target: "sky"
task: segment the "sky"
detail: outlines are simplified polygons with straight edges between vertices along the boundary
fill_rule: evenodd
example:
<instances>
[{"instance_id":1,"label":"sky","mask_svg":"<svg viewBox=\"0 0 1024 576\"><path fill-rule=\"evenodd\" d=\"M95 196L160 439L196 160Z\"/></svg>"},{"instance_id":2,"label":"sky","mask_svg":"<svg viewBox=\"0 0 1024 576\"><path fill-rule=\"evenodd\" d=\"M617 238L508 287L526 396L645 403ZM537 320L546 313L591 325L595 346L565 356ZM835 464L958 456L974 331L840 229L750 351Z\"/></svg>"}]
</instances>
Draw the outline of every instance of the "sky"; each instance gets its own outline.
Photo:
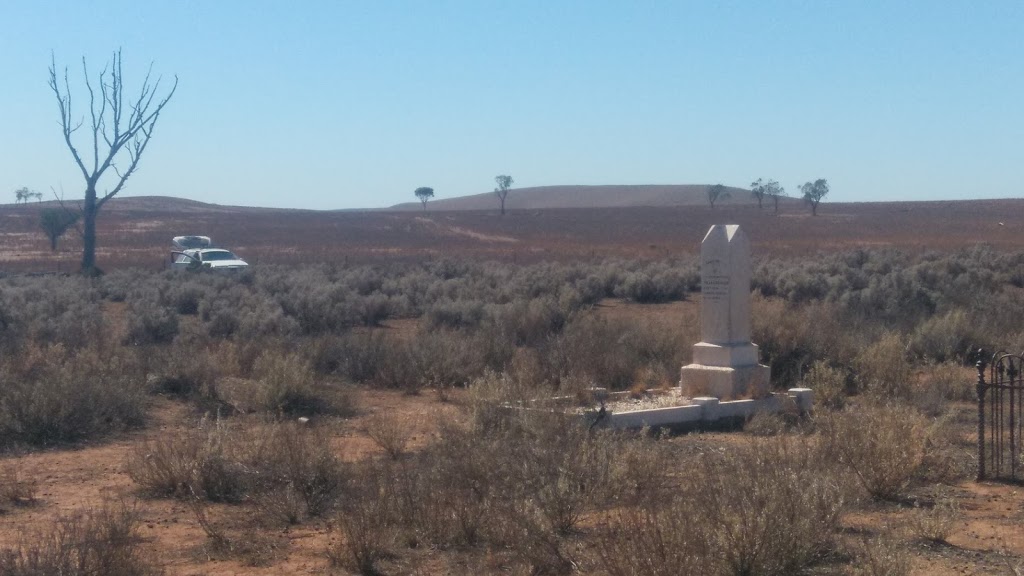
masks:
<instances>
[{"instance_id":1,"label":"sky","mask_svg":"<svg viewBox=\"0 0 1024 576\"><path fill-rule=\"evenodd\" d=\"M81 198L85 182L63 141L55 96L47 84L51 57L61 74L66 66L78 117L87 111L82 58L94 82L114 51L122 50L125 93L136 93L150 64L162 94L178 77L178 89L162 113L151 141L121 196L172 196L219 204L314 209L373 208L413 201L416 187L432 186L438 199L493 191L497 174L510 174L518 187L575 184L722 184L745 187L758 178L775 179L794 196L800 183L826 177L832 189L825 202L1022 197L1024 122L1024 1L717 1L389 0L272 2L259 0L95 1L0 0L0 202L14 202L14 190L23 187L68 199ZM100 191L114 187L113 173L100 182Z\"/></svg>"}]
</instances>

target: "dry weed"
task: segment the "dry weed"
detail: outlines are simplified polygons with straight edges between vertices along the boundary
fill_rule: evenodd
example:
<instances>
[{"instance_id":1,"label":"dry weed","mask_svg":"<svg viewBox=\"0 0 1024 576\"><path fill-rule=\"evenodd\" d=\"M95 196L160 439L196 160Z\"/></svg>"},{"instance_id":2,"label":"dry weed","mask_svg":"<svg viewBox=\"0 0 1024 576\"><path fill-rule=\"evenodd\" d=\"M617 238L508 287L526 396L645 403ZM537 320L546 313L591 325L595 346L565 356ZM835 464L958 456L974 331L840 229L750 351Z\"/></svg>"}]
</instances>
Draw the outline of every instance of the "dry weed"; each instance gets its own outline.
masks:
<instances>
[{"instance_id":1,"label":"dry weed","mask_svg":"<svg viewBox=\"0 0 1024 576\"><path fill-rule=\"evenodd\" d=\"M127 471L130 477L147 492L154 495L184 498L196 496L210 501L240 502L251 489L255 470L245 464L249 459L247 454L252 448L248 437L243 433L232 429L221 420L208 421L204 419L195 429L188 429L137 444L129 453L127 460Z\"/></svg>"},{"instance_id":2,"label":"dry weed","mask_svg":"<svg viewBox=\"0 0 1024 576\"><path fill-rule=\"evenodd\" d=\"M160 569L140 550L141 539L137 533L138 517L134 508L124 503L117 504L107 503L102 507L61 517L46 530L33 534L26 534L18 544L0 549L0 574L15 576L55 575L80 576L93 576L99 574L112 574L128 576L146 576L160 573Z\"/></svg>"},{"instance_id":3,"label":"dry weed","mask_svg":"<svg viewBox=\"0 0 1024 576\"><path fill-rule=\"evenodd\" d=\"M14 466L10 466L0 471L0 514L4 511L7 506L13 506L17 507L28 506L36 503L36 495L38 488L38 482L32 479L25 479Z\"/></svg>"},{"instance_id":4,"label":"dry weed","mask_svg":"<svg viewBox=\"0 0 1024 576\"><path fill-rule=\"evenodd\" d=\"M781 415L771 412L760 411L753 414L744 424L743 431L754 436L775 436L784 432L786 428L786 423Z\"/></svg>"},{"instance_id":5,"label":"dry weed","mask_svg":"<svg viewBox=\"0 0 1024 576\"><path fill-rule=\"evenodd\" d=\"M956 501L949 499L938 501L931 508L919 508L913 511L909 521L910 532L915 538L928 541L944 543L951 533L959 518L960 508Z\"/></svg>"},{"instance_id":6,"label":"dry weed","mask_svg":"<svg viewBox=\"0 0 1024 576\"><path fill-rule=\"evenodd\" d=\"M365 429L368 436L393 459L398 459L405 451L415 431L418 427L418 423L415 418L401 418L388 414L375 414L366 421Z\"/></svg>"},{"instance_id":7,"label":"dry weed","mask_svg":"<svg viewBox=\"0 0 1024 576\"><path fill-rule=\"evenodd\" d=\"M854 361L857 376L861 389L883 402L899 399L909 399L911 395L913 374L904 337L897 333L891 332L884 335L861 352Z\"/></svg>"},{"instance_id":8,"label":"dry weed","mask_svg":"<svg viewBox=\"0 0 1024 576\"><path fill-rule=\"evenodd\" d=\"M700 532L704 527L695 521L694 511L688 508L686 502L676 497L664 501L659 505L622 509L606 514L604 530L599 533L597 551L603 568L612 576L677 576L684 565L687 573L696 576L716 575L720 572L712 560L715 556L713 550L708 549L708 537Z\"/></svg>"},{"instance_id":9,"label":"dry weed","mask_svg":"<svg viewBox=\"0 0 1024 576\"><path fill-rule=\"evenodd\" d=\"M287 546L287 539L276 538L272 535L247 526L236 536L230 535L225 522L212 520L209 514L209 505L196 495L186 500L197 522L207 537L207 541L203 547L203 551L208 560L221 560L229 558L240 559L244 565L254 567L268 566L285 554Z\"/></svg>"},{"instance_id":10,"label":"dry weed","mask_svg":"<svg viewBox=\"0 0 1024 576\"><path fill-rule=\"evenodd\" d=\"M853 573L857 576L910 576L912 567L911 556L909 552L891 537L882 535L871 538L865 538L857 542L852 551L854 559Z\"/></svg>"},{"instance_id":11,"label":"dry weed","mask_svg":"<svg viewBox=\"0 0 1024 576\"><path fill-rule=\"evenodd\" d=\"M373 576L380 573L378 563L382 560L393 556L392 550L395 544L396 530L390 521L386 506L387 499L380 482L384 479L372 474L372 468L357 477L357 484L361 489L353 492L352 497L347 500L341 512L337 517L337 523L340 527L342 537L328 547L327 555L331 565L337 567L343 567L366 576Z\"/></svg>"},{"instance_id":12,"label":"dry weed","mask_svg":"<svg viewBox=\"0 0 1024 576\"><path fill-rule=\"evenodd\" d=\"M801 386L812 389L814 392L816 405L835 410L840 410L845 406L847 398L847 374L845 370L832 367L828 362L819 360L813 363L801 382Z\"/></svg>"}]
</instances>

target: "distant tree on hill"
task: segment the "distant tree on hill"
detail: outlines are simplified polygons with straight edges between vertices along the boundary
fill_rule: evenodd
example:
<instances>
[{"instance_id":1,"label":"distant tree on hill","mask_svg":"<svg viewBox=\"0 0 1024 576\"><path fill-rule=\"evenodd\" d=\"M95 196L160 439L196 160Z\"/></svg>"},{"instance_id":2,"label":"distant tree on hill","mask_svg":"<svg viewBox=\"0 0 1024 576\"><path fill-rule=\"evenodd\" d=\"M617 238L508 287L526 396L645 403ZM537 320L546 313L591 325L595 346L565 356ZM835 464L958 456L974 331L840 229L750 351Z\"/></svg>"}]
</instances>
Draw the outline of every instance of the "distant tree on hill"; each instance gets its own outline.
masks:
<instances>
[{"instance_id":1,"label":"distant tree on hill","mask_svg":"<svg viewBox=\"0 0 1024 576\"><path fill-rule=\"evenodd\" d=\"M763 210L764 206L765 196L771 198L772 195L767 192L773 187L777 188L779 183L774 180L763 181L760 177L755 181L751 182L751 194L758 203L758 210Z\"/></svg>"},{"instance_id":2,"label":"distant tree on hill","mask_svg":"<svg viewBox=\"0 0 1024 576\"><path fill-rule=\"evenodd\" d=\"M725 186L721 184L716 184L708 187L707 192L708 200L711 207L713 209L716 202L720 199L728 198L729 194L726 190Z\"/></svg>"},{"instance_id":3,"label":"distant tree on hill","mask_svg":"<svg viewBox=\"0 0 1024 576\"><path fill-rule=\"evenodd\" d=\"M72 92L66 67L60 75L53 59L49 71L49 85L56 98L64 141L85 181L84 200L82 210L83 234L82 274L97 275L96 258L96 218L104 204L122 190L127 180L138 168L139 161L150 141L160 114L175 92L177 85L177 76L165 95L157 96L161 80L151 83L151 77L148 71L137 93L126 95L123 80L121 52L117 50L95 80L91 81L84 57L82 63L87 98L85 114L73 108ZM101 180L109 169L113 172L111 187L99 192ZM72 138L77 130L84 127L84 132L82 154Z\"/></svg>"},{"instance_id":4,"label":"distant tree on hill","mask_svg":"<svg viewBox=\"0 0 1024 576\"><path fill-rule=\"evenodd\" d=\"M803 195L803 199L812 207L812 215L816 215L817 207L820 202L829 192L829 185L825 179L819 179L813 182L807 182L800 186L800 190Z\"/></svg>"},{"instance_id":5,"label":"distant tree on hill","mask_svg":"<svg viewBox=\"0 0 1024 576\"><path fill-rule=\"evenodd\" d=\"M79 212L75 212L62 208L44 208L40 213L40 226L50 241L51 249L54 253L57 249L58 241L65 233L69 229L77 223L81 215Z\"/></svg>"},{"instance_id":6,"label":"distant tree on hill","mask_svg":"<svg viewBox=\"0 0 1024 576\"><path fill-rule=\"evenodd\" d=\"M434 196L434 192L433 188L429 187L420 187L415 190L414 194L421 201L424 210L426 210L426 206L429 199L430 199Z\"/></svg>"},{"instance_id":7,"label":"distant tree on hill","mask_svg":"<svg viewBox=\"0 0 1024 576\"><path fill-rule=\"evenodd\" d=\"M31 198L35 198L41 202L42 194L31 190L26 187L19 188L15 191L16 199L16 203L26 202Z\"/></svg>"},{"instance_id":8,"label":"distant tree on hill","mask_svg":"<svg viewBox=\"0 0 1024 576\"><path fill-rule=\"evenodd\" d=\"M765 194L773 201L774 207L774 211L777 215L779 206L779 199L782 197L788 197L788 194L784 188L780 186L777 182L771 181L775 186L770 187L765 190Z\"/></svg>"},{"instance_id":9,"label":"distant tree on hill","mask_svg":"<svg viewBox=\"0 0 1024 576\"><path fill-rule=\"evenodd\" d=\"M783 195L784 191L775 180L762 181L760 178L751 184L751 191L752 195L758 202L759 209L763 209L763 201L766 196L775 199L777 213L777 200L778 196Z\"/></svg>"},{"instance_id":10,"label":"distant tree on hill","mask_svg":"<svg viewBox=\"0 0 1024 576\"><path fill-rule=\"evenodd\" d=\"M494 191L500 200L501 214L505 215L505 201L511 187L514 182L512 177L509 175L497 175L495 179L497 186Z\"/></svg>"}]
</instances>

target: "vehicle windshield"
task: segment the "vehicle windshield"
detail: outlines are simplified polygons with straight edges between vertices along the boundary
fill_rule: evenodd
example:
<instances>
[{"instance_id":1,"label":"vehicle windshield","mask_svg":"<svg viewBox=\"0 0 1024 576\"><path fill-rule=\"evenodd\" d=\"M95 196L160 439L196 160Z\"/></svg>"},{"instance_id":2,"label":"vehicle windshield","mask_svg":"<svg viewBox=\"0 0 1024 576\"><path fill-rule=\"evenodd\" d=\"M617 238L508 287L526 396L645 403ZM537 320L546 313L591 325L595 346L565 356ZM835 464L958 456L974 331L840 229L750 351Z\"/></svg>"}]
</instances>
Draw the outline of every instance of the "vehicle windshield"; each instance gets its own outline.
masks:
<instances>
[{"instance_id":1,"label":"vehicle windshield","mask_svg":"<svg viewBox=\"0 0 1024 576\"><path fill-rule=\"evenodd\" d=\"M235 260L239 259L234 254L226 250L219 250L215 251L208 251L202 253L201 257L203 261L212 261Z\"/></svg>"}]
</instances>

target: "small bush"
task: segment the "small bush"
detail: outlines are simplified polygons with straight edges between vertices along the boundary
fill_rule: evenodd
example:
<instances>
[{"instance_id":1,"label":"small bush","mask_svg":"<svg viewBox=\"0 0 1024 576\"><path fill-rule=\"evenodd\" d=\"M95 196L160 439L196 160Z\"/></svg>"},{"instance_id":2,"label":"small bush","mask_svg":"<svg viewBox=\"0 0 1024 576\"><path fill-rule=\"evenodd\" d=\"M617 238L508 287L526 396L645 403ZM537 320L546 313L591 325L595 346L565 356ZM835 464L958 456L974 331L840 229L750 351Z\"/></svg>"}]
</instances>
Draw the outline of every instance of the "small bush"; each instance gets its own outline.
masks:
<instances>
[{"instance_id":1,"label":"small bush","mask_svg":"<svg viewBox=\"0 0 1024 576\"><path fill-rule=\"evenodd\" d=\"M855 359L855 366L858 380L862 389L884 401L895 399L907 399L911 396L912 382L912 370L907 355L906 345L901 335L894 333L887 333L863 350Z\"/></svg>"},{"instance_id":2,"label":"small bush","mask_svg":"<svg viewBox=\"0 0 1024 576\"><path fill-rule=\"evenodd\" d=\"M858 576L909 576L912 572L912 558L910 553L891 537L882 535L871 538L865 538L857 543L853 548L854 564L854 574Z\"/></svg>"},{"instance_id":3,"label":"small bush","mask_svg":"<svg viewBox=\"0 0 1024 576\"><path fill-rule=\"evenodd\" d=\"M910 529L913 536L922 540L940 543L945 543L957 521L960 509L954 500L941 500L929 508L917 508L910 517Z\"/></svg>"},{"instance_id":4,"label":"small bush","mask_svg":"<svg viewBox=\"0 0 1024 576\"><path fill-rule=\"evenodd\" d=\"M780 415L770 412L765 412L759 411L754 414L744 423L743 430L747 433L756 436L774 436L780 434L785 431L786 423Z\"/></svg>"},{"instance_id":5,"label":"small bush","mask_svg":"<svg viewBox=\"0 0 1024 576\"><path fill-rule=\"evenodd\" d=\"M129 476L148 494L181 498L199 498L219 502L240 502L252 489L255 471L247 465L252 448L250 439L245 435L230 428L222 421L202 421L198 427L140 443L129 453L126 466Z\"/></svg>"},{"instance_id":6,"label":"small bush","mask_svg":"<svg viewBox=\"0 0 1024 576\"><path fill-rule=\"evenodd\" d=\"M812 563L830 548L843 506L841 491L829 472L823 468L813 445L802 440L779 437L760 441L715 455L703 454L693 462L683 488L666 498L651 502L646 506L616 510L608 515L607 530L601 533L598 549L602 560L612 574L677 574L681 565L696 573L713 574L782 575L795 573Z\"/></svg>"},{"instance_id":7,"label":"small bush","mask_svg":"<svg viewBox=\"0 0 1024 576\"><path fill-rule=\"evenodd\" d=\"M802 440L781 437L739 448L722 459L702 458L690 479L689 490L697 518L705 518L710 525L705 529L713 549L718 549L728 574L790 574L811 563L830 547L844 504L839 485L822 466L814 446Z\"/></svg>"},{"instance_id":8,"label":"small bush","mask_svg":"<svg viewBox=\"0 0 1024 576\"><path fill-rule=\"evenodd\" d=\"M200 499L193 497L188 500L188 505L207 538L203 546L203 552L207 558L221 560L231 558L242 560L243 565L254 567L267 566L283 555L288 545L287 540L249 526L237 534L231 534L224 524L210 517L207 503Z\"/></svg>"},{"instance_id":9,"label":"small bush","mask_svg":"<svg viewBox=\"0 0 1024 576\"><path fill-rule=\"evenodd\" d=\"M622 320L608 320L594 315L589 314L579 316L567 324L561 335L553 343L548 350L550 367L562 380L576 379L589 382L595 386L616 390L624 390L632 387L637 373L644 369L658 371L668 380L678 376L679 367L683 365L683 354L691 348L693 335L664 322L633 322Z\"/></svg>"},{"instance_id":10,"label":"small bush","mask_svg":"<svg viewBox=\"0 0 1024 576\"><path fill-rule=\"evenodd\" d=\"M944 399L967 402L976 402L977 371L972 367L966 367L953 362L946 362L925 367L923 385L933 389Z\"/></svg>"},{"instance_id":11,"label":"small bush","mask_svg":"<svg viewBox=\"0 0 1024 576\"><path fill-rule=\"evenodd\" d=\"M332 566L343 567L366 576L373 576L379 574L378 562L391 556L395 538L395 531L388 518L385 506L386 500L378 478L367 474L359 476L358 484L363 488L347 502L341 514L337 515L337 523L341 528L341 538L330 545L327 552L328 558Z\"/></svg>"},{"instance_id":12,"label":"small bush","mask_svg":"<svg viewBox=\"0 0 1024 576\"><path fill-rule=\"evenodd\" d=\"M132 301L128 308L126 323L126 332L122 340L123 345L140 345L165 344L173 341L179 330L178 314L173 310L160 304L157 297L151 295L150 297Z\"/></svg>"},{"instance_id":13,"label":"small bush","mask_svg":"<svg viewBox=\"0 0 1024 576\"><path fill-rule=\"evenodd\" d=\"M283 354L268 350L258 357L253 366L253 379L259 383L254 401L255 405L262 411L292 415L309 415L329 411L324 398L317 394L313 386L314 375L310 363L298 354Z\"/></svg>"},{"instance_id":14,"label":"small bush","mask_svg":"<svg viewBox=\"0 0 1024 576\"><path fill-rule=\"evenodd\" d=\"M834 410L842 409L846 405L848 375L844 370L831 367L826 361L816 361L804 376L800 386L813 389L815 398L815 404Z\"/></svg>"},{"instance_id":15,"label":"small bush","mask_svg":"<svg viewBox=\"0 0 1024 576\"><path fill-rule=\"evenodd\" d=\"M10 507L28 506L35 503L38 484L35 480L23 478L16 468L12 466L0 471L0 514Z\"/></svg>"},{"instance_id":16,"label":"small bush","mask_svg":"<svg viewBox=\"0 0 1024 576\"><path fill-rule=\"evenodd\" d=\"M230 368L219 350L204 347L197 350L189 346L175 345L163 353L154 350L155 373L149 378L152 392L172 395L185 399L191 399L219 404L220 398L217 387L218 379Z\"/></svg>"},{"instance_id":17,"label":"small bush","mask_svg":"<svg viewBox=\"0 0 1024 576\"><path fill-rule=\"evenodd\" d=\"M142 576L161 573L140 549L141 539L137 532L138 518L134 510L124 505L106 507L61 517L49 530L27 537L18 545L0 550L0 574L15 576L53 575L88 576L103 574L130 576Z\"/></svg>"},{"instance_id":18,"label":"small bush","mask_svg":"<svg viewBox=\"0 0 1024 576\"><path fill-rule=\"evenodd\" d=\"M909 346L911 353L918 358L939 362L961 360L973 349L980 347L982 339L975 332L974 325L964 309L955 309L943 315L929 318L915 328L911 336Z\"/></svg>"},{"instance_id":19,"label":"small bush","mask_svg":"<svg viewBox=\"0 0 1024 576\"><path fill-rule=\"evenodd\" d=\"M332 510L342 495L347 477L347 471L332 451L328 438L315 430L310 430L291 423L284 423L267 427L259 440L250 465L259 471L260 484L256 489L264 493L286 491L293 492L302 504L301 514L296 516L322 516Z\"/></svg>"},{"instance_id":20,"label":"small bush","mask_svg":"<svg viewBox=\"0 0 1024 576\"><path fill-rule=\"evenodd\" d=\"M399 458L406 448L415 430L415 422L411 419L400 419L391 415L377 414L367 420L365 427L368 436L393 459Z\"/></svg>"},{"instance_id":21,"label":"small bush","mask_svg":"<svg viewBox=\"0 0 1024 576\"><path fill-rule=\"evenodd\" d=\"M896 500L904 493L925 460L929 429L926 419L914 409L901 406L887 406L866 405L825 417L821 421L830 453L835 454L850 473L856 477L863 488L875 499Z\"/></svg>"},{"instance_id":22,"label":"small bush","mask_svg":"<svg viewBox=\"0 0 1024 576\"><path fill-rule=\"evenodd\" d=\"M686 566L686 573L695 576L709 576L721 573L713 560L716 556L713 550L707 549L709 537L701 532L703 525L695 522L694 511L678 498L671 498L664 505L625 509L610 513L606 519L606 527L599 535L598 553L603 566L611 576L675 576L680 574L680 568Z\"/></svg>"},{"instance_id":23,"label":"small bush","mask_svg":"<svg viewBox=\"0 0 1024 576\"><path fill-rule=\"evenodd\" d=\"M7 446L20 443L36 446L73 442L99 437L116 431L142 426L149 401L146 395L146 378L141 365L129 350L105 351L89 348L74 351L56 344L47 348L30 347L19 356L0 364L0 437Z\"/></svg>"},{"instance_id":24,"label":"small bush","mask_svg":"<svg viewBox=\"0 0 1024 576\"><path fill-rule=\"evenodd\" d=\"M230 427L224 421L204 422L194 429L142 443L129 453L127 467L128 475L149 494L187 499L192 498L218 502L239 502L254 496L269 515L296 522L307 516L320 516L331 510L341 495L346 477L343 465L332 452L327 437L290 423L271 424L243 430ZM295 498L296 507L285 507L289 498Z\"/></svg>"}]
</instances>

